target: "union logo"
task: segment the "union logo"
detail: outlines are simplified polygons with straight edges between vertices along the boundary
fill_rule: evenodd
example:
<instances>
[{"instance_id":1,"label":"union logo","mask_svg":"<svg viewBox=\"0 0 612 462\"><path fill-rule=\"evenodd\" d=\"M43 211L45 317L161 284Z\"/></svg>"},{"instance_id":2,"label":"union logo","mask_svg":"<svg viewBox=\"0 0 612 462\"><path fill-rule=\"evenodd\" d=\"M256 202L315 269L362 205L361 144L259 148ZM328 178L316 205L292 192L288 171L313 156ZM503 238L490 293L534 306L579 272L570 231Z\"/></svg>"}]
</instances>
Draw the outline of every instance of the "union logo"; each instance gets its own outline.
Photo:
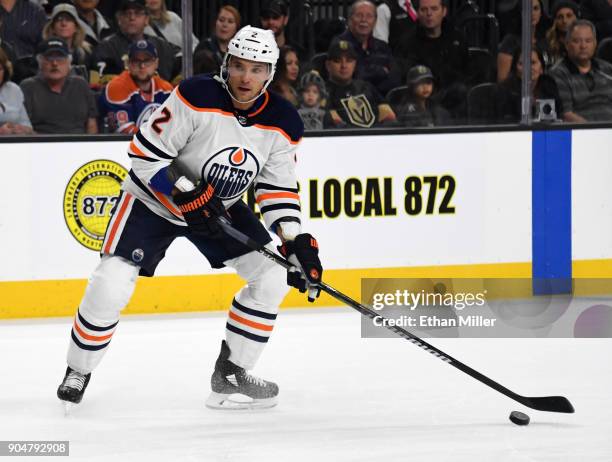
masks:
<instances>
[{"instance_id":1,"label":"union logo","mask_svg":"<svg viewBox=\"0 0 612 462\"><path fill-rule=\"evenodd\" d=\"M116 205L122 182L128 174L127 170L121 165L113 161L107 160L95 160L83 165L72 175L66 187L63 200L63 211L66 224L73 237L81 244L91 250L100 251L102 246L106 229Z\"/></svg>"},{"instance_id":2,"label":"union logo","mask_svg":"<svg viewBox=\"0 0 612 462\"><path fill-rule=\"evenodd\" d=\"M214 187L216 196L223 200L229 200L243 195L247 190L250 185L257 176L260 170L259 162L252 152L242 147L233 146L224 148L213 155L204 165L202 169L202 177L210 184Z\"/></svg>"}]
</instances>

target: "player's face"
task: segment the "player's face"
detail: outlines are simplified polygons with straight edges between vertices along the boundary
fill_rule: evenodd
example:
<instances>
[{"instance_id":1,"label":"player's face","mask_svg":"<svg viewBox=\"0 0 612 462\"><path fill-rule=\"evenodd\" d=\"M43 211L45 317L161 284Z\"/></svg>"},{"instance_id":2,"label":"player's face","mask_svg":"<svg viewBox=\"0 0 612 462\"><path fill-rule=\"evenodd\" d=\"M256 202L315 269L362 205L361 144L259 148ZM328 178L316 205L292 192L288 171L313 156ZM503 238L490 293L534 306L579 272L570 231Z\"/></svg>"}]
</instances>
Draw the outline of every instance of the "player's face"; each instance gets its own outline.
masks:
<instances>
[{"instance_id":1,"label":"player's face","mask_svg":"<svg viewBox=\"0 0 612 462\"><path fill-rule=\"evenodd\" d=\"M296 53L292 52L288 52L285 57L286 65L286 72L287 78L290 82L294 82L297 80L299 72L299 61Z\"/></svg>"},{"instance_id":2,"label":"player's face","mask_svg":"<svg viewBox=\"0 0 612 462\"><path fill-rule=\"evenodd\" d=\"M121 32L128 36L133 35L141 35L148 24L148 17L145 11L140 9L131 8L124 11L120 11L117 15L118 22Z\"/></svg>"},{"instance_id":3,"label":"player's face","mask_svg":"<svg viewBox=\"0 0 612 462\"><path fill-rule=\"evenodd\" d=\"M573 61L580 63L585 63L591 60L594 55L596 47L596 40L590 27L586 26L579 26L574 28L570 37L566 42L566 49L568 53L568 57Z\"/></svg>"},{"instance_id":4,"label":"player's face","mask_svg":"<svg viewBox=\"0 0 612 462\"><path fill-rule=\"evenodd\" d=\"M269 15L261 18L262 29L271 30L276 37L282 34L286 25L288 21L288 16L278 15Z\"/></svg>"},{"instance_id":5,"label":"player's face","mask_svg":"<svg viewBox=\"0 0 612 462\"><path fill-rule=\"evenodd\" d=\"M424 81L417 84L414 89L414 93L417 98L422 99L426 99L430 98L433 92L433 81Z\"/></svg>"},{"instance_id":6,"label":"player's face","mask_svg":"<svg viewBox=\"0 0 612 462\"><path fill-rule=\"evenodd\" d=\"M270 69L269 64L242 59L232 56L229 61L228 68L229 75L228 80L228 84L235 98L241 101L247 101L253 99L260 93L265 83L269 76Z\"/></svg>"},{"instance_id":7,"label":"player's face","mask_svg":"<svg viewBox=\"0 0 612 462\"><path fill-rule=\"evenodd\" d=\"M371 35L376 21L376 10L374 4L363 3L354 7L351 17L349 19L349 29L356 35L365 37Z\"/></svg>"},{"instance_id":8,"label":"player's face","mask_svg":"<svg viewBox=\"0 0 612 462\"><path fill-rule=\"evenodd\" d=\"M339 83L349 83L352 79L356 65L356 59L345 55L343 55L338 58L326 60L326 64L329 75L332 80Z\"/></svg>"},{"instance_id":9,"label":"player's face","mask_svg":"<svg viewBox=\"0 0 612 462\"><path fill-rule=\"evenodd\" d=\"M558 32L565 34L569 27L569 25L577 19L575 13L571 8L560 8L555 17L555 25Z\"/></svg>"},{"instance_id":10,"label":"player's face","mask_svg":"<svg viewBox=\"0 0 612 462\"><path fill-rule=\"evenodd\" d=\"M58 81L67 77L70 71L70 62L68 57L58 53L50 53L50 54L43 56L40 62L41 64L41 71L44 78L51 81Z\"/></svg>"},{"instance_id":11,"label":"player's face","mask_svg":"<svg viewBox=\"0 0 612 462\"><path fill-rule=\"evenodd\" d=\"M137 52L128 62L129 73L135 82L148 82L155 74L158 67L158 59L146 52Z\"/></svg>"},{"instance_id":12,"label":"player's face","mask_svg":"<svg viewBox=\"0 0 612 462\"><path fill-rule=\"evenodd\" d=\"M77 25L74 18L68 14L60 13L55 19L52 24L53 34L70 42L75 34L77 29Z\"/></svg>"},{"instance_id":13,"label":"player's face","mask_svg":"<svg viewBox=\"0 0 612 462\"><path fill-rule=\"evenodd\" d=\"M304 106L308 107L312 107L316 106L319 102L320 98L320 94L319 90L317 86L313 84L304 89L302 93L302 97Z\"/></svg>"},{"instance_id":14,"label":"player's face","mask_svg":"<svg viewBox=\"0 0 612 462\"><path fill-rule=\"evenodd\" d=\"M442 3L442 0L421 0L419 4L418 15L418 19L419 21L425 29L436 29L440 27L445 16L446 16L447 10Z\"/></svg>"},{"instance_id":15,"label":"player's face","mask_svg":"<svg viewBox=\"0 0 612 462\"><path fill-rule=\"evenodd\" d=\"M218 39L225 42L229 41L233 37L237 31L237 25L236 20L233 14L223 8L219 13L215 25L215 34Z\"/></svg>"}]
</instances>

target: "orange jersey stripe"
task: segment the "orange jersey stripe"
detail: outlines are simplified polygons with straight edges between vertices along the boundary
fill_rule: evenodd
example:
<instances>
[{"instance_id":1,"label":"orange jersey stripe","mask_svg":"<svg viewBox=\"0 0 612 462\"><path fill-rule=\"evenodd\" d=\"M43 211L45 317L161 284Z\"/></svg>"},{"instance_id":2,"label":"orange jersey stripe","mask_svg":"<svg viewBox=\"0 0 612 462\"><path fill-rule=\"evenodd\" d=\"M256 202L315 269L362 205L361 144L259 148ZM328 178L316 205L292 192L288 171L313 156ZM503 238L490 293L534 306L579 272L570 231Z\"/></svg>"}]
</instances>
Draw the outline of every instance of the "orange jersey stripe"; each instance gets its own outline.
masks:
<instances>
[{"instance_id":1,"label":"orange jersey stripe","mask_svg":"<svg viewBox=\"0 0 612 462\"><path fill-rule=\"evenodd\" d=\"M151 188L149 188L154 194L159 201L172 213L179 218L182 218L182 214L180 210L176 208L173 204L169 202L165 196L161 193Z\"/></svg>"},{"instance_id":2,"label":"orange jersey stripe","mask_svg":"<svg viewBox=\"0 0 612 462\"><path fill-rule=\"evenodd\" d=\"M287 192L278 192L276 193L269 193L260 195L256 198L256 202L259 203L266 200L271 199L279 199L283 198L294 199L299 201L300 197L297 193Z\"/></svg>"},{"instance_id":3,"label":"orange jersey stripe","mask_svg":"<svg viewBox=\"0 0 612 462\"><path fill-rule=\"evenodd\" d=\"M232 113L224 111L220 109L205 108L201 108L193 105L186 100L182 95L177 86L176 91L176 93L180 100L187 106L191 109L200 112L209 112L216 113L228 116L235 117Z\"/></svg>"},{"instance_id":4,"label":"orange jersey stripe","mask_svg":"<svg viewBox=\"0 0 612 462\"><path fill-rule=\"evenodd\" d=\"M118 212L117 217L113 224L113 226L111 230L110 235L104 250L104 253L108 254L118 228L122 220L126 210L130 201L131 195L126 193L125 196L125 200L122 205Z\"/></svg>"},{"instance_id":5,"label":"orange jersey stripe","mask_svg":"<svg viewBox=\"0 0 612 462\"><path fill-rule=\"evenodd\" d=\"M95 336L87 334L81 330L77 323L77 322L75 318L74 327L75 329L81 337L87 340L94 341L103 341L109 339L113 336L113 333L109 334L105 336Z\"/></svg>"},{"instance_id":6,"label":"orange jersey stripe","mask_svg":"<svg viewBox=\"0 0 612 462\"><path fill-rule=\"evenodd\" d=\"M147 157L137 145L132 141L131 140L129 148L132 152L134 154L140 157L144 157L145 158Z\"/></svg>"},{"instance_id":7,"label":"orange jersey stripe","mask_svg":"<svg viewBox=\"0 0 612 462\"><path fill-rule=\"evenodd\" d=\"M287 133L280 128L278 127L268 126L259 124L255 124L252 126L262 129L266 130L275 131L282 135L285 139L286 138L289 143L293 145L297 145L301 141L301 137L298 141L293 141Z\"/></svg>"},{"instance_id":8,"label":"orange jersey stripe","mask_svg":"<svg viewBox=\"0 0 612 462\"><path fill-rule=\"evenodd\" d=\"M248 117L253 117L259 114L267 105L269 101L269 94L266 90L265 95L265 99L262 105L259 109L252 113L248 114Z\"/></svg>"},{"instance_id":9,"label":"orange jersey stripe","mask_svg":"<svg viewBox=\"0 0 612 462\"><path fill-rule=\"evenodd\" d=\"M251 321L238 315L232 311L229 312L229 317L234 320L250 327L265 331L273 331L273 326L263 324Z\"/></svg>"}]
</instances>

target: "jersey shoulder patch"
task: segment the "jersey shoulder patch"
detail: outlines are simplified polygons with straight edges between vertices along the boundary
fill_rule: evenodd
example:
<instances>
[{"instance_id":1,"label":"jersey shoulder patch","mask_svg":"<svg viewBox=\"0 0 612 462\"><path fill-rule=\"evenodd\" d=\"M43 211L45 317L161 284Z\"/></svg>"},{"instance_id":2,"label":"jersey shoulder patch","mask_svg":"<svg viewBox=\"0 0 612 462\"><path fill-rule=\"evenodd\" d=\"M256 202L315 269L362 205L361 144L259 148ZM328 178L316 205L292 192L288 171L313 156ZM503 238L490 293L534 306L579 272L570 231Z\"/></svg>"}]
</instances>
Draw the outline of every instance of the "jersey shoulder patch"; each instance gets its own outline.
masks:
<instances>
[{"instance_id":1,"label":"jersey shoulder patch","mask_svg":"<svg viewBox=\"0 0 612 462\"><path fill-rule=\"evenodd\" d=\"M224 88L210 75L199 75L182 81L178 87L177 92L181 100L190 107L196 110L203 109L216 109L228 111L226 94Z\"/></svg>"},{"instance_id":2,"label":"jersey shoulder patch","mask_svg":"<svg viewBox=\"0 0 612 462\"><path fill-rule=\"evenodd\" d=\"M276 93L268 91L269 100L265 108L256 117L255 123L261 125L278 128L288 135L292 143L298 143L303 136L304 130L303 122L296 108L288 101Z\"/></svg>"},{"instance_id":3,"label":"jersey shoulder patch","mask_svg":"<svg viewBox=\"0 0 612 462\"><path fill-rule=\"evenodd\" d=\"M139 90L137 86L130 76L128 71L124 71L110 81L105 90L107 100L113 104L126 104L135 92L136 94Z\"/></svg>"}]
</instances>

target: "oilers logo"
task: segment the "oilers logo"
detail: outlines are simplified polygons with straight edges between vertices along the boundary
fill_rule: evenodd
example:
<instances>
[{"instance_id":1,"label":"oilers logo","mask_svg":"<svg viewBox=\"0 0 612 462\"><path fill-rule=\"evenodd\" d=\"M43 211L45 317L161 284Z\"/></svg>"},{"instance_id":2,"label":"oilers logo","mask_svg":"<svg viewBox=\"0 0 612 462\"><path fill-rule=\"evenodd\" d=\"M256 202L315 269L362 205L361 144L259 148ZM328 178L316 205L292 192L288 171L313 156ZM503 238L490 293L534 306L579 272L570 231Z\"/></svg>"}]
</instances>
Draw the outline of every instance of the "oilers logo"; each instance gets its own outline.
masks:
<instances>
[{"instance_id":1,"label":"oilers logo","mask_svg":"<svg viewBox=\"0 0 612 462\"><path fill-rule=\"evenodd\" d=\"M243 195L247 190L249 186L258 175L260 168L258 160L252 152L242 147L232 146L223 149L214 154L204 165L202 171L202 177L210 184L214 187L216 196L223 200L230 200Z\"/></svg>"}]
</instances>

